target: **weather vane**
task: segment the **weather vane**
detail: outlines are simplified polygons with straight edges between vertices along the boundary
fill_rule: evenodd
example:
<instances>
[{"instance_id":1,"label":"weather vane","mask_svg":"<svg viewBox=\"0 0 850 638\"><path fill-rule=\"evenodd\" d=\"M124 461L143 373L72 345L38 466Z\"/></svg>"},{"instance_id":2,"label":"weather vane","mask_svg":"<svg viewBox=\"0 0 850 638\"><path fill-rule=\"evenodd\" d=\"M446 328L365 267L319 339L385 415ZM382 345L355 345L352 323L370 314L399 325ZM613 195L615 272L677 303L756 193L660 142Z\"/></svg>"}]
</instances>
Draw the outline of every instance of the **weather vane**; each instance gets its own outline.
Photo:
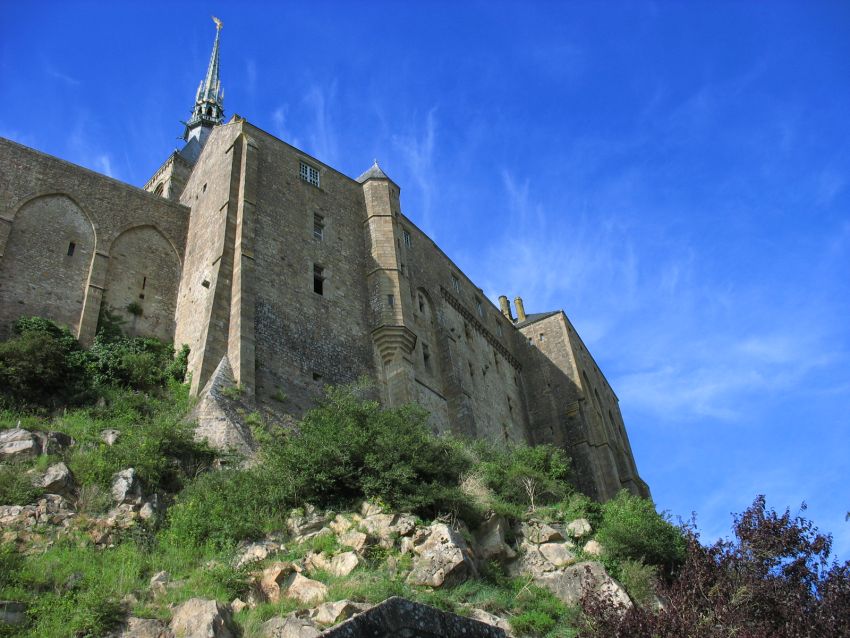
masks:
<instances>
[{"instance_id":1,"label":"weather vane","mask_svg":"<svg viewBox=\"0 0 850 638\"><path fill-rule=\"evenodd\" d=\"M215 16L212 16L212 19L216 25L218 31L222 28L223 24L221 20Z\"/></svg>"}]
</instances>

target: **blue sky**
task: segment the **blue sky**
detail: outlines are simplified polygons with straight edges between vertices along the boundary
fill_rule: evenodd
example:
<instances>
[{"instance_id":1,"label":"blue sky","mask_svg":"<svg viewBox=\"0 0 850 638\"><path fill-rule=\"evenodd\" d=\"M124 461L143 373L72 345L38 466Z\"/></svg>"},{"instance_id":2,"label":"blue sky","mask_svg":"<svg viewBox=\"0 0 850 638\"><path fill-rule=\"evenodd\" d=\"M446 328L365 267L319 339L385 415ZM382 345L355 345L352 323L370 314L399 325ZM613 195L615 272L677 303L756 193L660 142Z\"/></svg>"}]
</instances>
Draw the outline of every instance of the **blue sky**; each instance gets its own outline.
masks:
<instances>
[{"instance_id":1,"label":"blue sky","mask_svg":"<svg viewBox=\"0 0 850 638\"><path fill-rule=\"evenodd\" d=\"M776 508L809 503L808 516L834 535L837 553L850 559L850 488L850 82L850 4L843 2L552 2L315 2L308 3L4 2L0 30L0 135L141 186L175 146L207 62L214 32L210 13L222 18L222 76L227 109L355 177L376 158L402 189L402 208L492 297L521 294L529 312L563 308L574 322L618 394L639 467L660 507L687 519L694 510L706 538L728 533L731 513L743 510L759 492Z\"/></svg>"}]
</instances>

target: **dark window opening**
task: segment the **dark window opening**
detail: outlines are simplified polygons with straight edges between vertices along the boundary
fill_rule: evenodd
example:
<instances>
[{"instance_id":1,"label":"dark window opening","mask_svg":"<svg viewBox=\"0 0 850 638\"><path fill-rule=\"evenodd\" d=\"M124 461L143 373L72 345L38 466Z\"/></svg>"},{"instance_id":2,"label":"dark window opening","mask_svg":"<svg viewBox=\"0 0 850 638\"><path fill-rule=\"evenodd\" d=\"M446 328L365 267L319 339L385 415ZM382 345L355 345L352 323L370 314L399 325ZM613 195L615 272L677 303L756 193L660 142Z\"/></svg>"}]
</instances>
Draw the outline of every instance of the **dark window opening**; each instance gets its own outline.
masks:
<instances>
[{"instance_id":1,"label":"dark window opening","mask_svg":"<svg viewBox=\"0 0 850 638\"><path fill-rule=\"evenodd\" d=\"M411 236L408 230L403 230L403 238L406 248L411 248L412 246Z\"/></svg>"},{"instance_id":2,"label":"dark window opening","mask_svg":"<svg viewBox=\"0 0 850 638\"><path fill-rule=\"evenodd\" d=\"M74 242L70 242L68 246L67 255L68 256L73 256L75 251L76 245Z\"/></svg>"},{"instance_id":3,"label":"dark window opening","mask_svg":"<svg viewBox=\"0 0 850 638\"><path fill-rule=\"evenodd\" d=\"M207 184L205 183L204 183L202 188L202 192L205 192L207 188Z\"/></svg>"},{"instance_id":4,"label":"dark window opening","mask_svg":"<svg viewBox=\"0 0 850 638\"><path fill-rule=\"evenodd\" d=\"M428 345L423 343L422 345L423 359L423 363L426 370L430 372L431 370L431 356L430 351Z\"/></svg>"},{"instance_id":5,"label":"dark window opening","mask_svg":"<svg viewBox=\"0 0 850 638\"><path fill-rule=\"evenodd\" d=\"M424 298L420 293L418 296L418 300L419 310L420 312L424 312L425 302Z\"/></svg>"},{"instance_id":6,"label":"dark window opening","mask_svg":"<svg viewBox=\"0 0 850 638\"><path fill-rule=\"evenodd\" d=\"M387 297L387 303L388 307L393 308L394 306L394 295L392 294L388 294Z\"/></svg>"},{"instance_id":7,"label":"dark window opening","mask_svg":"<svg viewBox=\"0 0 850 638\"><path fill-rule=\"evenodd\" d=\"M323 216L318 214L314 214L313 234L314 238L319 241L323 241L324 237L324 220Z\"/></svg>"},{"instance_id":8,"label":"dark window opening","mask_svg":"<svg viewBox=\"0 0 850 638\"><path fill-rule=\"evenodd\" d=\"M468 362L468 366L470 378L474 378L474 371L473 364L470 362Z\"/></svg>"},{"instance_id":9,"label":"dark window opening","mask_svg":"<svg viewBox=\"0 0 850 638\"><path fill-rule=\"evenodd\" d=\"M140 293L139 295L139 299L142 299L142 301L145 297L144 293Z\"/></svg>"},{"instance_id":10,"label":"dark window opening","mask_svg":"<svg viewBox=\"0 0 850 638\"><path fill-rule=\"evenodd\" d=\"M146 276L143 276L142 289L143 290L145 289L146 285Z\"/></svg>"},{"instance_id":11,"label":"dark window opening","mask_svg":"<svg viewBox=\"0 0 850 638\"><path fill-rule=\"evenodd\" d=\"M322 376L320 373L314 372L313 371L312 376L313 381L321 381L322 377Z\"/></svg>"},{"instance_id":12,"label":"dark window opening","mask_svg":"<svg viewBox=\"0 0 850 638\"><path fill-rule=\"evenodd\" d=\"M325 279L324 274L324 268L318 265L314 264L313 269L313 289L315 294L324 295L324 283Z\"/></svg>"}]
</instances>

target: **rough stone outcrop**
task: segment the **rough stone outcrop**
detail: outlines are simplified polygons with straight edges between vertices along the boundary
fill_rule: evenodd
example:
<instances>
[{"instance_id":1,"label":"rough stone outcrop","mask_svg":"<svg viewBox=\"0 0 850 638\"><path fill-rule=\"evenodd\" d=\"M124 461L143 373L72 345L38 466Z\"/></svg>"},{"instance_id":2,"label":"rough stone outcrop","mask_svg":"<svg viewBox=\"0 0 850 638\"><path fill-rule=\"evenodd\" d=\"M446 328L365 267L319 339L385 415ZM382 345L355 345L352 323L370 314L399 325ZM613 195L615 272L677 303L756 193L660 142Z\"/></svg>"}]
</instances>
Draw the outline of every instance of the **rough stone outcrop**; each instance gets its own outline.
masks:
<instances>
[{"instance_id":1,"label":"rough stone outcrop","mask_svg":"<svg viewBox=\"0 0 850 638\"><path fill-rule=\"evenodd\" d=\"M441 637L446 638L503 638L507 635L503 629L472 619L445 612L423 604L396 597L392 597L380 604L322 633L322 638L385 638L405 636Z\"/></svg>"},{"instance_id":2,"label":"rough stone outcrop","mask_svg":"<svg viewBox=\"0 0 850 638\"><path fill-rule=\"evenodd\" d=\"M134 468L128 468L115 473L112 478L111 489L111 494L114 501L119 504L140 504L142 500L142 490L141 483L137 476Z\"/></svg>"},{"instance_id":3,"label":"rough stone outcrop","mask_svg":"<svg viewBox=\"0 0 850 638\"><path fill-rule=\"evenodd\" d=\"M565 603L569 605L575 605L579 603L582 596L587 590L596 590L614 606L625 608L632 608L632 603L624 588L606 572L601 563L594 561L585 561L563 569L534 575L533 579L536 584L548 590Z\"/></svg>"},{"instance_id":4,"label":"rough stone outcrop","mask_svg":"<svg viewBox=\"0 0 850 638\"><path fill-rule=\"evenodd\" d=\"M175 609L170 624L170 628L174 635L181 638L235 638L238 634L232 621L229 609L216 601L198 598L192 598Z\"/></svg>"},{"instance_id":5,"label":"rough stone outcrop","mask_svg":"<svg viewBox=\"0 0 850 638\"><path fill-rule=\"evenodd\" d=\"M294 613L284 617L275 617L265 622L262 626L260 634L262 638L316 638L320 636L321 630L312 619Z\"/></svg>"},{"instance_id":6,"label":"rough stone outcrop","mask_svg":"<svg viewBox=\"0 0 850 638\"><path fill-rule=\"evenodd\" d=\"M468 578L477 575L477 569L471 557L468 545L461 534L442 523L434 523L418 537L414 537L413 551L417 556L414 561L413 569L406 579L409 584L436 587L440 587L445 584L453 585L462 582Z\"/></svg>"},{"instance_id":7,"label":"rough stone outcrop","mask_svg":"<svg viewBox=\"0 0 850 638\"><path fill-rule=\"evenodd\" d=\"M36 485L51 494L58 494L67 497L71 496L73 492L74 486L73 476L63 461L50 466L42 476L36 481Z\"/></svg>"},{"instance_id":8,"label":"rough stone outcrop","mask_svg":"<svg viewBox=\"0 0 850 638\"><path fill-rule=\"evenodd\" d=\"M123 628L115 635L115 638L176 638L165 622L155 619L150 619L130 617Z\"/></svg>"}]
</instances>

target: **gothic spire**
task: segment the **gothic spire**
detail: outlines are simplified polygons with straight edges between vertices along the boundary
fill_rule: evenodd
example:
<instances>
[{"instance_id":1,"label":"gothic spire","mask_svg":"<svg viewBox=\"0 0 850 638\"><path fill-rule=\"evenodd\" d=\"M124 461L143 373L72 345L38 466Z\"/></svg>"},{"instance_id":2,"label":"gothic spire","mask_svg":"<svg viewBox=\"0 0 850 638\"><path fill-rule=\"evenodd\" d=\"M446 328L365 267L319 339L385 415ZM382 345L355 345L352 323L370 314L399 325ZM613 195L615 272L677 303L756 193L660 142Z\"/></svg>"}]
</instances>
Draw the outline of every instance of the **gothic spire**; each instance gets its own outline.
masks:
<instances>
[{"instance_id":1,"label":"gothic spire","mask_svg":"<svg viewBox=\"0 0 850 638\"><path fill-rule=\"evenodd\" d=\"M224 117L223 102L224 96L219 77L219 54L220 34L223 24L218 18L213 16L213 20L216 25L216 34L210 59L205 79L200 84L197 92L191 117L185 125L183 136L189 146L192 140L196 139L199 146L203 145L213 127L223 121ZM190 153L196 158L200 151L198 147L195 152Z\"/></svg>"}]
</instances>

